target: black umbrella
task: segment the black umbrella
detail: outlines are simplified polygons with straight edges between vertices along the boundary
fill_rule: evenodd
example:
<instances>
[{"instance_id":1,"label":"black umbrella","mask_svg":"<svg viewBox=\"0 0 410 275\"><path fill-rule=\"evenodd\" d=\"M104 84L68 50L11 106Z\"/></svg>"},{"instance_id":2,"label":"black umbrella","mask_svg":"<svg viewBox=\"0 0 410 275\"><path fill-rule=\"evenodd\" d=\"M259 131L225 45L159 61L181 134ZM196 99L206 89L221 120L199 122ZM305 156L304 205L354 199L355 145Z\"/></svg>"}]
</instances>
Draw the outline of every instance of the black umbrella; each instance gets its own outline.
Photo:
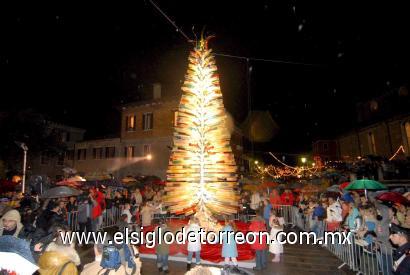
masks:
<instances>
[{"instance_id":1,"label":"black umbrella","mask_svg":"<svg viewBox=\"0 0 410 275\"><path fill-rule=\"evenodd\" d=\"M42 198L60 198L65 197L76 196L80 195L81 192L79 190L65 186L61 186L53 188L52 188L48 190L43 193Z\"/></svg>"}]
</instances>

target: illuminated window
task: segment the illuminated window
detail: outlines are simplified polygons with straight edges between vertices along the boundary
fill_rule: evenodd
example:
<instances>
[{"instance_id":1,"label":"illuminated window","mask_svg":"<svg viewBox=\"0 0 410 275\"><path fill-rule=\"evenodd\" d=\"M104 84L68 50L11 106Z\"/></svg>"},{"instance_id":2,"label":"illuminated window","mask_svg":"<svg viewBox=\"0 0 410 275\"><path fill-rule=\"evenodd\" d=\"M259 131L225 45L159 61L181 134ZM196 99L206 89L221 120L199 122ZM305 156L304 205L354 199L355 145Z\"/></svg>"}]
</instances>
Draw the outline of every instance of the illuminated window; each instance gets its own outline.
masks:
<instances>
[{"instance_id":1,"label":"illuminated window","mask_svg":"<svg viewBox=\"0 0 410 275\"><path fill-rule=\"evenodd\" d=\"M370 154L375 155L376 155L376 147L375 138L372 132L369 132L368 137L369 150Z\"/></svg>"},{"instance_id":2,"label":"illuminated window","mask_svg":"<svg viewBox=\"0 0 410 275\"><path fill-rule=\"evenodd\" d=\"M143 145L143 155L146 156L150 154L151 152L151 146L150 144L147 144Z\"/></svg>"},{"instance_id":3,"label":"illuminated window","mask_svg":"<svg viewBox=\"0 0 410 275\"><path fill-rule=\"evenodd\" d=\"M328 150L328 143L324 143L323 146L324 153L325 152L329 151Z\"/></svg>"},{"instance_id":4,"label":"illuminated window","mask_svg":"<svg viewBox=\"0 0 410 275\"><path fill-rule=\"evenodd\" d=\"M153 129L153 113L145 113L143 114L142 123L143 121L142 129L145 130L149 130Z\"/></svg>"},{"instance_id":5,"label":"illuminated window","mask_svg":"<svg viewBox=\"0 0 410 275\"><path fill-rule=\"evenodd\" d=\"M130 115L132 116L126 116L126 131L135 131L136 129L136 116L134 115Z\"/></svg>"},{"instance_id":6,"label":"illuminated window","mask_svg":"<svg viewBox=\"0 0 410 275\"><path fill-rule=\"evenodd\" d=\"M130 158L135 157L135 147L133 146L128 146L124 148L124 157L126 158Z\"/></svg>"}]
</instances>

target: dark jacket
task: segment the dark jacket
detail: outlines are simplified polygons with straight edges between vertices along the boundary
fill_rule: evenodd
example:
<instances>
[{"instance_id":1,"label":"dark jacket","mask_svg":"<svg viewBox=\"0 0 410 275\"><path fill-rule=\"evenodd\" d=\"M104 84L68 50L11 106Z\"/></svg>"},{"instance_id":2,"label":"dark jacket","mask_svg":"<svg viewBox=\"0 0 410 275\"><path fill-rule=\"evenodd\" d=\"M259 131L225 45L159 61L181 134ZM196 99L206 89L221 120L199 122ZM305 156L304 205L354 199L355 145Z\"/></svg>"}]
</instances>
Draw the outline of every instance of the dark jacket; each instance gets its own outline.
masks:
<instances>
[{"instance_id":1,"label":"dark jacket","mask_svg":"<svg viewBox=\"0 0 410 275\"><path fill-rule=\"evenodd\" d=\"M408 242L397 249L393 255L393 274L396 275L409 275L410 273L410 243Z\"/></svg>"}]
</instances>

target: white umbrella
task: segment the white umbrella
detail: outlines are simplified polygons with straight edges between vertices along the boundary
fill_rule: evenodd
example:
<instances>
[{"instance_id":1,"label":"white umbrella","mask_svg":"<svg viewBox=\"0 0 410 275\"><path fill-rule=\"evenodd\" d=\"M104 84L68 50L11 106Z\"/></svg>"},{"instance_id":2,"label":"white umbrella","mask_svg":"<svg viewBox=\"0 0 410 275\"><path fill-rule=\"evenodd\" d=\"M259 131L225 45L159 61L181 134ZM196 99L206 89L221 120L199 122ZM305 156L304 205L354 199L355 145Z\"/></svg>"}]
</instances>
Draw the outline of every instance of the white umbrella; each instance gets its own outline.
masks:
<instances>
[{"instance_id":1,"label":"white umbrella","mask_svg":"<svg viewBox=\"0 0 410 275\"><path fill-rule=\"evenodd\" d=\"M38 266L32 263L23 257L18 254L11 252L0 252L0 269L3 269L16 272L19 275L32 275L37 269L38 271Z\"/></svg>"}]
</instances>

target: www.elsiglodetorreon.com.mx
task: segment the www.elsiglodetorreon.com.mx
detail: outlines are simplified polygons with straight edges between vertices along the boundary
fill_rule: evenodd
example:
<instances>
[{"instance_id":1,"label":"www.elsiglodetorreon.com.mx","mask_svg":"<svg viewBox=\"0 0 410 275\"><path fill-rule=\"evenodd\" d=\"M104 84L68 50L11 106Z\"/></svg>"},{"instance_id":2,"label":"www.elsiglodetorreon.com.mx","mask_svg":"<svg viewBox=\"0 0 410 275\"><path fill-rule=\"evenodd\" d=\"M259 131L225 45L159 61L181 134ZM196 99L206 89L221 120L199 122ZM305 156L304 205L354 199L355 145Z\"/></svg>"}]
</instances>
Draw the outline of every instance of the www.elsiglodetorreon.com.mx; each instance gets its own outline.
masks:
<instances>
[{"instance_id":1,"label":"www.elsiglodetorreon.com.mx","mask_svg":"<svg viewBox=\"0 0 410 275\"><path fill-rule=\"evenodd\" d=\"M143 232L142 227L140 231L131 231L127 228L122 232L115 232L112 239L108 239L108 232L61 232L60 236L64 244L70 244L76 241L80 244L86 244L91 243L100 244L110 243L121 244L125 243L134 245L139 244L144 245L148 248L153 248L157 243L161 244L163 242L169 244L176 242L178 244L184 244L188 242L194 242L199 239L202 244L222 244L224 241L228 243L233 239L237 244L252 244L256 242L274 242L282 244L317 244L321 245L332 244L350 244L350 232L324 232L323 237L319 239L314 232L287 232L281 231L276 234L275 238L271 238L270 233L265 231L257 232L246 232L222 231L218 232L210 231L206 231L202 228L196 232L192 231L187 232L183 226L180 230L175 232L167 231L163 231L160 227L155 231Z\"/></svg>"}]
</instances>

